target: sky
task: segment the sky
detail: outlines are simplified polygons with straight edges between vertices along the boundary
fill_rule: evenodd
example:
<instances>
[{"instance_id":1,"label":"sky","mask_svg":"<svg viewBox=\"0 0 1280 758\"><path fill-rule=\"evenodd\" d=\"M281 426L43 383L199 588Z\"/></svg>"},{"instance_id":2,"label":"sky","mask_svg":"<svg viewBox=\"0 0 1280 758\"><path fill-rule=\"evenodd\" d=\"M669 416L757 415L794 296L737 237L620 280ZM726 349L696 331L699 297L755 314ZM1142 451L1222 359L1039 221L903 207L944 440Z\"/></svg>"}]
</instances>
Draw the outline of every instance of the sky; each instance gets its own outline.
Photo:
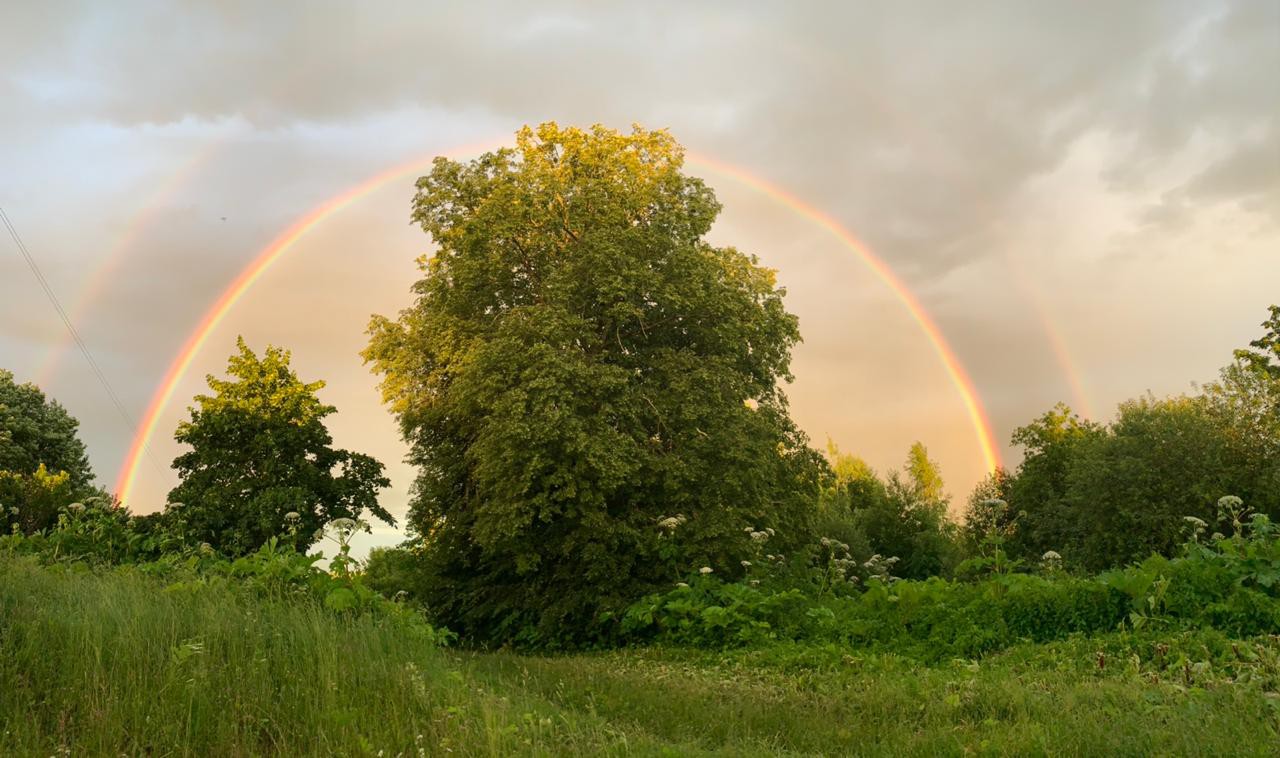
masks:
<instances>
[{"instance_id":1,"label":"sky","mask_svg":"<svg viewBox=\"0 0 1280 758\"><path fill-rule=\"evenodd\" d=\"M711 239L756 255L777 272L803 333L787 391L795 419L820 448L830 439L883 472L900 466L912 441L924 441L960 504L987 468L964 397L918 318L871 264L891 270L969 377L1005 464L1017 465L1010 433L1059 402L1104 422L1126 398L1193 391L1260 332L1267 305L1280 301L1280 7L1274 0L1230 2L684 2L614 3L44 2L9 3L0 30L0 202L124 407L117 410L12 242L0 236L0 366L39 384L77 417L100 483L111 486L168 367L222 291L284 231L328 200L389 168L440 154L474 158L477 144L508 144L523 124L666 128L697 158L686 170L707 180L725 206ZM432 252L430 239L408 221L414 172L385 181L312 226L227 311L160 412L128 505L139 513L159 509L172 484L173 432L208 373L222 371L240 333L258 350L269 343L288 347L303 380L324 379L336 443L383 459L394 483L383 502L403 514L412 473L372 375L358 357L371 313L391 315L409 304L415 257ZM372 541L395 542L398 533L379 528Z\"/></svg>"}]
</instances>

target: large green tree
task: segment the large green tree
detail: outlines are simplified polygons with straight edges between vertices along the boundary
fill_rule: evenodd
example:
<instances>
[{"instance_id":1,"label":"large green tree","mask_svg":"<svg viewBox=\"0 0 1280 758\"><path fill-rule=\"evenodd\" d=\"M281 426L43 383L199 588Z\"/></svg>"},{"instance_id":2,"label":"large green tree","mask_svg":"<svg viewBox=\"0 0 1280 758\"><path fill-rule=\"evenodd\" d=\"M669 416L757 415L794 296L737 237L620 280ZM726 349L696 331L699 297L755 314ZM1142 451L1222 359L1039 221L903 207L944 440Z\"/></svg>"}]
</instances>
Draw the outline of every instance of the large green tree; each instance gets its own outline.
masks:
<instances>
[{"instance_id":1,"label":"large green tree","mask_svg":"<svg viewBox=\"0 0 1280 758\"><path fill-rule=\"evenodd\" d=\"M320 401L316 394L324 382L303 383L291 368L289 352L270 346L260 358L239 338L238 351L228 362L229 379L207 378L213 394L196 396L189 418L177 427L176 440L191 448L173 461L181 482L170 493L166 514L188 540L208 543L232 556L253 551L275 535L303 550L312 544L318 527L335 518L359 518L367 513L391 524L392 517L377 501L378 490L389 486L382 464L369 456L335 448L323 420L337 409Z\"/></svg>"},{"instance_id":2,"label":"large green tree","mask_svg":"<svg viewBox=\"0 0 1280 758\"><path fill-rule=\"evenodd\" d=\"M420 471L408 522L425 543L434 576L430 601L451 626L481 637L535 639L543 643L579 636L639 594L679 578L674 572L704 565L731 574L748 548L744 527L774 527L781 542L803 540L817 493L815 456L791 421L778 382L789 379L790 348L800 339L796 317L786 312L774 273L733 248L713 247L704 238L721 208L705 183L682 173L682 148L664 131L560 128L548 124L519 131L515 149L500 149L465 164L437 158L431 173L418 181L412 216L439 246L436 255L420 262L425 276L414 285L417 301L394 321L375 316L366 352ZM686 518L669 536L656 522L679 515Z\"/></svg>"},{"instance_id":3,"label":"large green tree","mask_svg":"<svg viewBox=\"0 0 1280 758\"><path fill-rule=\"evenodd\" d=\"M89 464L84 445L77 436L78 422L57 401L50 399L32 383L17 384L11 372L0 369L0 470L32 476L41 465L52 472L66 472L72 488L88 488L94 477Z\"/></svg>"}]
</instances>

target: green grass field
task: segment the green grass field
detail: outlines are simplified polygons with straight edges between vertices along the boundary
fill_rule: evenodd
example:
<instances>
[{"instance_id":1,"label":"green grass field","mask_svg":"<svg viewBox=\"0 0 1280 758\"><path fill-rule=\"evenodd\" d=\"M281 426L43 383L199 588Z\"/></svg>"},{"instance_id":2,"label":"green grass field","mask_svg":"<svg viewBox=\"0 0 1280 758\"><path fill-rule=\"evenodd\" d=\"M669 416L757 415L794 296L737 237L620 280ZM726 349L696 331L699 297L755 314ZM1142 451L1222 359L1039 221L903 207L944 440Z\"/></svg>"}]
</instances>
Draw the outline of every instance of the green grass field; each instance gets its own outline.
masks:
<instances>
[{"instance_id":1,"label":"green grass field","mask_svg":"<svg viewBox=\"0 0 1280 758\"><path fill-rule=\"evenodd\" d=\"M168 586L133 569L96 573L0 557L0 755L582 755L832 755L1278 755L1280 747L1280 638L1232 641L1214 633L1121 633L1013 648L980 661L952 661L926 666L901 657L843 649L795 646L715 653L656 648L553 657L438 649L430 638L374 616L339 617L308 599L258 599L227 585L191 583Z\"/></svg>"}]
</instances>

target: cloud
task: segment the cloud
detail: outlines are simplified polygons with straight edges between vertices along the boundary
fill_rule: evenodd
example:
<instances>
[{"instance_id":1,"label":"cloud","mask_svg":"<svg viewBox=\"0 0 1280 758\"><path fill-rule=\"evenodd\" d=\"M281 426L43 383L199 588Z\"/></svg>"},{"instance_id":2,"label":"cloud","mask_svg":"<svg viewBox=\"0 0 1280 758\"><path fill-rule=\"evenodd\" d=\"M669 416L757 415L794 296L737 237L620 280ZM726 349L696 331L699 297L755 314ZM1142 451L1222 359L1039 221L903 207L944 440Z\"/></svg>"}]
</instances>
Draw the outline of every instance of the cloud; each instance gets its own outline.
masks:
<instances>
[{"instance_id":1,"label":"cloud","mask_svg":"<svg viewBox=\"0 0 1280 758\"><path fill-rule=\"evenodd\" d=\"M124 260L83 330L129 403L141 407L175 347L242 264L306 209L393 162L543 121L667 127L686 145L781 185L858 233L925 302L968 362L1003 427L1027 419L1066 391L1031 306L1057 316L1086 373L1090 356L1107 355L1096 405L1140 389L1150 358L1125 364L1125 340L1191 297L1179 276L1248 280L1230 315L1255 307L1280 271L1263 254L1280 230L1280 5L1249 0L1095 3L1005 1L893 3L650 2L638 5L571 2L462 4L271 2L47 2L8 8L0 33L0 136L5 148L0 195L67 303L108 256ZM955 399L921 402L868 366L904 373L936 371L935 359L902 314L861 266L825 271L811 263L825 236L786 223L784 213L734 207L725 212L735 242L784 257L808 338L800 385L820 388L796 405L818 427L850 385L895 396L879 412L857 407L840 418L862 454L911 406L925 418ZM39 359L39 343L60 328L15 256L0 251L0 338L9 368ZM407 231L403 197L388 195L364 246L356 229L338 256L381 255L377 239ZM1179 382L1201 356L1211 369L1231 349L1203 336L1195 345L1164 346ZM85 423L101 449L122 453L118 429ZM1115 349L1108 353L1072 321L1107 331ZM90 378L65 387L101 406ZM421 234L394 244L414 251L428 246ZM326 343L299 333L300 352ZM902 438L933 434L926 429L901 426ZM966 451L972 441L962 428L953 447ZM125 246L131 222L151 218ZM897 436L883 455L901 456ZM741 205L746 190L724 188Z\"/></svg>"},{"instance_id":2,"label":"cloud","mask_svg":"<svg viewBox=\"0 0 1280 758\"><path fill-rule=\"evenodd\" d=\"M984 250L984 224L1000 217L1029 180L1058 166L1074 141L1093 129L1115 133L1131 143L1125 160L1107 169L1117 192L1149 191L1150 174L1200 133L1228 139L1274 122L1278 98L1272 72L1280 67L1277 6L1247 1L1222 5L1152 2L1089 5L1021 2L808 5L792 9L749 3L661 3L638 8L577 3L430 6L414 2L379 6L379 13L342 4L227 2L80 6L76 12L31 13L9 76L34 101L123 125L240 119L265 131L298 122L337 123L403 109L463 109L514 125L549 118L623 126L635 120L672 128L690 144L707 144L813 198L858 230L915 280L928 281ZM1267 199L1279 180L1242 155L1235 164L1193 167L1186 192L1280 214ZM1275 128L1265 128L1253 149L1265 158L1280 149ZM1247 188L1229 178L1252 166L1255 174Z\"/></svg>"}]
</instances>

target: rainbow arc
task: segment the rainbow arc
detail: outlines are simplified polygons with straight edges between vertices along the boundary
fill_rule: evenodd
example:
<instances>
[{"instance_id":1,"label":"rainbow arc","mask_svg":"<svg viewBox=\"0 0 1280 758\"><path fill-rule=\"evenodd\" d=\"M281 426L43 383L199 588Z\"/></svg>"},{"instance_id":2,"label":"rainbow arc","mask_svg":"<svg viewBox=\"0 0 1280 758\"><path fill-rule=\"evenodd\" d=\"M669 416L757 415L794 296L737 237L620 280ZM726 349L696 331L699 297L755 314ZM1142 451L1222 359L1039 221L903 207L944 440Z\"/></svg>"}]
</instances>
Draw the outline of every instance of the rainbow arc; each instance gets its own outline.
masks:
<instances>
[{"instance_id":1,"label":"rainbow arc","mask_svg":"<svg viewBox=\"0 0 1280 758\"><path fill-rule=\"evenodd\" d=\"M390 183L428 170L435 155L420 158L391 167L326 200L294 221L243 268L201 318L169 365L152 396L117 477L116 491L121 500L128 503L136 484L142 457L155 433L158 421L197 355L228 314L261 277L306 234L354 202ZM906 308L931 345L963 403L987 469L992 471L1000 465L1000 456L984 406L968 372L925 307L885 261L875 255L868 246L826 213L789 193L737 167L698 153L687 153L688 163L729 177L783 205L832 234L843 246L852 251ZM477 154L500 144L493 141L466 145L442 154L448 157L463 157Z\"/></svg>"}]
</instances>

